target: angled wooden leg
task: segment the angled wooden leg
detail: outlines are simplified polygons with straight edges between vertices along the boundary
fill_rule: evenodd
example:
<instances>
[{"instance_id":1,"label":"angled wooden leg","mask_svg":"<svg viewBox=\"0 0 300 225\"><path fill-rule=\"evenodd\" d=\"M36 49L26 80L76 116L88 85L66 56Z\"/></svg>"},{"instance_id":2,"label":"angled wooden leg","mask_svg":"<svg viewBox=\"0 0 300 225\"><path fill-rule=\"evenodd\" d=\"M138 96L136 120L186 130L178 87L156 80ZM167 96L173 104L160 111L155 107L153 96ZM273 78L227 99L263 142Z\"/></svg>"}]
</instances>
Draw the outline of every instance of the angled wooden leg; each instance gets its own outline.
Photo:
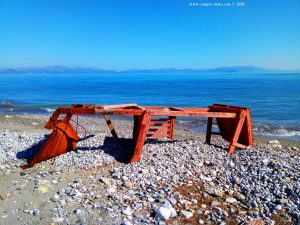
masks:
<instances>
[{"instance_id":1,"label":"angled wooden leg","mask_svg":"<svg viewBox=\"0 0 300 225\"><path fill-rule=\"evenodd\" d=\"M236 146L241 146L241 145L237 143L242 129L243 125L245 121L245 116L243 112L238 115L237 116L236 121L237 119L236 124L231 140L229 145L228 150L229 153L233 153L235 150Z\"/></svg>"},{"instance_id":2,"label":"angled wooden leg","mask_svg":"<svg viewBox=\"0 0 300 225\"><path fill-rule=\"evenodd\" d=\"M141 115L134 115L134 124L132 138L133 136L134 141L136 141L138 137L139 129L141 121Z\"/></svg>"},{"instance_id":3,"label":"angled wooden leg","mask_svg":"<svg viewBox=\"0 0 300 225\"><path fill-rule=\"evenodd\" d=\"M207 122L207 126L206 139L206 143L209 144L210 144L211 138L212 126L213 118L211 117L209 117Z\"/></svg>"},{"instance_id":4,"label":"angled wooden leg","mask_svg":"<svg viewBox=\"0 0 300 225\"><path fill-rule=\"evenodd\" d=\"M169 130L168 139L172 140L174 136L174 131L175 121L176 117L175 116L171 116L169 117L170 121L170 126Z\"/></svg>"},{"instance_id":5,"label":"angled wooden leg","mask_svg":"<svg viewBox=\"0 0 300 225\"><path fill-rule=\"evenodd\" d=\"M246 124L247 122L247 130L249 142L249 146L253 147L254 145L254 139L252 126L251 115L250 109L247 109Z\"/></svg>"},{"instance_id":6,"label":"angled wooden leg","mask_svg":"<svg viewBox=\"0 0 300 225\"><path fill-rule=\"evenodd\" d=\"M118 138L117 134L113 125L108 115L103 115L103 116L110 131L113 137Z\"/></svg>"},{"instance_id":7,"label":"angled wooden leg","mask_svg":"<svg viewBox=\"0 0 300 225\"><path fill-rule=\"evenodd\" d=\"M149 111L145 111L141 116L140 125L139 123L138 131L138 135L136 141L136 143L132 158L130 160L131 164L132 163L139 161L142 153L142 151L146 137L147 134L148 124L151 117L150 113Z\"/></svg>"},{"instance_id":8,"label":"angled wooden leg","mask_svg":"<svg viewBox=\"0 0 300 225\"><path fill-rule=\"evenodd\" d=\"M48 122L46 123L45 128L48 129L52 129L54 125L57 121L61 113L59 110L56 110L50 118Z\"/></svg>"}]
</instances>

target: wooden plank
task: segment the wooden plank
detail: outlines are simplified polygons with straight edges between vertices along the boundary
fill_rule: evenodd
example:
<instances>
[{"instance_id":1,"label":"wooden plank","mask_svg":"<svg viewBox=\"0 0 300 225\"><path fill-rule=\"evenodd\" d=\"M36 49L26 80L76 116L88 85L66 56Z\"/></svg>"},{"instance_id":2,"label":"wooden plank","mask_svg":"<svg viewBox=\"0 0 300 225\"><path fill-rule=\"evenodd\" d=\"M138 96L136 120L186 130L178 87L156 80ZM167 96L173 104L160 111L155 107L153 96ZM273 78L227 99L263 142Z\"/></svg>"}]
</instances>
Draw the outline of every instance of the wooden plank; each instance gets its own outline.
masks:
<instances>
[{"instance_id":1,"label":"wooden plank","mask_svg":"<svg viewBox=\"0 0 300 225\"><path fill-rule=\"evenodd\" d=\"M197 112L179 111L168 111L166 112L158 110L152 111L151 109L151 115L156 116L179 116L186 117L184 116L197 117L204 117L223 118L235 118L236 114L237 113L229 112Z\"/></svg>"},{"instance_id":2,"label":"wooden plank","mask_svg":"<svg viewBox=\"0 0 300 225\"><path fill-rule=\"evenodd\" d=\"M100 114L117 115L141 115L143 112L143 110L139 109L115 109L117 108L113 109L106 110L100 109L96 109L94 114Z\"/></svg>"},{"instance_id":3,"label":"wooden plank","mask_svg":"<svg viewBox=\"0 0 300 225\"><path fill-rule=\"evenodd\" d=\"M171 120L168 118L151 118L151 122L155 121L156 122L161 122L159 121L163 122L165 121L169 122Z\"/></svg>"},{"instance_id":4,"label":"wooden plank","mask_svg":"<svg viewBox=\"0 0 300 225\"><path fill-rule=\"evenodd\" d=\"M249 140L249 146L254 147L254 137L253 132L251 112L250 109L247 109L246 123L247 127L247 132Z\"/></svg>"},{"instance_id":5,"label":"wooden plank","mask_svg":"<svg viewBox=\"0 0 300 225\"><path fill-rule=\"evenodd\" d=\"M113 137L118 138L117 134L113 125L108 115L103 115L104 119L105 120L108 127Z\"/></svg>"},{"instance_id":6,"label":"wooden plank","mask_svg":"<svg viewBox=\"0 0 300 225\"><path fill-rule=\"evenodd\" d=\"M143 112L143 110L137 107L137 108L128 109L122 108L103 109L104 106L99 108L100 107L94 106L88 106L90 107L77 108L63 107L59 108L60 112L66 114L64 113L70 112L73 114L97 114L118 115L141 115ZM225 118L235 118L236 114L237 113L227 112L206 112L204 109L204 113L200 107L199 111L195 110L187 111L189 110L177 111L164 110L160 108L157 109L153 110L151 110L151 115L154 116L182 116L203 117Z\"/></svg>"},{"instance_id":7,"label":"wooden plank","mask_svg":"<svg viewBox=\"0 0 300 225\"><path fill-rule=\"evenodd\" d=\"M110 105L104 105L103 108L105 110L117 108L127 107L136 106L138 105L134 103L130 103L128 104L124 104Z\"/></svg>"},{"instance_id":8,"label":"wooden plank","mask_svg":"<svg viewBox=\"0 0 300 225\"><path fill-rule=\"evenodd\" d=\"M220 112L227 113L225 112L230 113L239 113L242 109L235 108L223 107L212 105L214 106L210 106L209 108L211 113L212 112Z\"/></svg>"},{"instance_id":9,"label":"wooden plank","mask_svg":"<svg viewBox=\"0 0 300 225\"><path fill-rule=\"evenodd\" d=\"M209 144L210 144L212 131L212 126L213 118L208 118L207 123L206 139L206 143Z\"/></svg>"},{"instance_id":10,"label":"wooden plank","mask_svg":"<svg viewBox=\"0 0 300 225\"><path fill-rule=\"evenodd\" d=\"M234 146L242 149L246 148L246 146L242 144L238 143L233 143Z\"/></svg>"},{"instance_id":11,"label":"wooden plank","mask_svg":"<svg viewBox=\"0 0 300 225\"><path fill-rule=\"evenodd\" d=\"M159 133L149 134L148 132L147 137L158 138L167 138L170 136L167 134L163 134Z\"/></svg>"},{"instance_id":12,"label":"wooden plank","mask_svg":"<svg viewBox=\"0 0 300 225\"><path fill-rule=\"evenodd\" d=\"M159 126L164 127L168 127L171 125L168 123L149 123L148 126L151 127L161 127Z\"/></svg>"},{"instance_id":13,"label":"wooden plank","mask_svg":"<svg viewBox=\"0 0 300 225\"><path fill-rule=\"evenodd\" d=\"M228 105L222 104L214 104L211 106L216 107L220 107L233 109L237 109L241 110L241 109L245 110L249 109L247 107L237 106Z\"/></svg>"},{"instance_id":14,"label":"wooden plank","mask_svg":"<svg viewBox=\"0 0 300 225\"><path fill-rule=\"evenodd\" d=\"M175 116L171 116L169 117L170 121L170 125L168 138L171 140L173 139L174 135L175 120L177 118Z\"/></svg>"},{"instance_id":15,"label":"wooden plank","mask_svg":"<svg viewBox=\"0 0 300 225\"><path fill-rule=\"evenodd\" d=\"M140 125L138 129L138 136L137 138L135 147L132 158L130 160L131 164L132 163L139 161L142 153L142 151L146 137L147 133L147 129L149 121L151 117L150 112L148 111L144 111L141 117L141 120Z\"/></svg>"},{"instance_id":16,"label":"wooden plank","mask_svg":"<svg viewBox=\"0 0 300 225\"><path fill-rule=\"evenodd\" d=\"M44 127L47 129L52 129L54 125L57 121L61 113L59 109L57 109L50 118L49 120Z\"/></svg>"},{"instance_id":17,"label":"wooden plank","mask_svg":"<svg viewBox=\"0 0 300 225\"><path fill-rule=\"evenodd\" d=\"M235 151L235 147L234 144L238 142L239 137L245 120L245 116L242 110L241 114L236 118L235 124L236 123L234 131L232 135L231 140L229 145L228 150L229 153L233 153Z\"/></svg>"},{"instance_id":18,"label":"wooden plank","mask_svg":"<svg viewBox=\"0 0 300 225\"><path fill-rule=\"evenodd\" d=\"M177 107L168 107L169 110L174 111L184 111L184 109Z\"/></svg>"},{"instance_id":19,"label":"wooden plank","mask_svg":"<svg viewBox=\"0 0 300 225\"><path fill-rule=\"evenodd\" d=\"M150 128L149 127L148 132L158 132L156 133L165 132L169 132L169 128L167 127L160 127L156 128Z\"/></svg>"},{"instance_id":20,"label":"wooden plank","mask_svg":"<svg viewBox=\"0 0 300 225\"><path fill-rule=\"evenodd\" d=\"M138 136L140 124L141 122L141 116L139 115L134 115L134 121L133 134L133 138L136 142Z\"/></svg>"}]
</instances>

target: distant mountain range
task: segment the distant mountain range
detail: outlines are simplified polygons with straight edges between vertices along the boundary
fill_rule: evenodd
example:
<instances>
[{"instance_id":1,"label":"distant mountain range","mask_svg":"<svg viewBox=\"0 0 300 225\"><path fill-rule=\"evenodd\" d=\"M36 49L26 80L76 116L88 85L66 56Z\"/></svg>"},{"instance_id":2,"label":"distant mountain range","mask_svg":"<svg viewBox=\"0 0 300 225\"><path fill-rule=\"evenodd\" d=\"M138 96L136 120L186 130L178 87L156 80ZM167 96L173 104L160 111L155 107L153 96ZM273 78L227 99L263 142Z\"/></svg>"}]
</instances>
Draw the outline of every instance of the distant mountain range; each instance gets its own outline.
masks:
<instances>
[{"instance_id":1,"label":"distant mountain range","mask_svg":"<svg viewBox=\"0 0 300 225\"><path fill-rule=\"evenodd\" d=\"M243 66L223 67L208 69L177 69L173 68L151 69L142 69L120 70L107 70L94 68L82 67L77 67L55 66L45 66L43 67L35 67L13 68L0 68L0 74L156 74L154 75L161 74L189 74L212 73L231 73L229 74L236 73L278 73L282 72L287 73L299 73L299 70L275 70L267 69L259 67L251 66Z\"/></svg>"}]
</instances>

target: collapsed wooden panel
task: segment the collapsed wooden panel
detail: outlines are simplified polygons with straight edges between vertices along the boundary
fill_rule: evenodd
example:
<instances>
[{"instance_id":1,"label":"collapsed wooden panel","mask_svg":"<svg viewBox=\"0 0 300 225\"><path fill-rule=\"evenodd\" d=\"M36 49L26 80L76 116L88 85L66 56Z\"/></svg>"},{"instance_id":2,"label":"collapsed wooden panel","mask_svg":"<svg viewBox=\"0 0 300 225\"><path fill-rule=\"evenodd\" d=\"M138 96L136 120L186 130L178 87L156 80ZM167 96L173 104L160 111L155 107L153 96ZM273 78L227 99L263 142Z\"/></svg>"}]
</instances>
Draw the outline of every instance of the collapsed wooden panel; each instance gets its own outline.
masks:
<instances>
[{"instance_id":1,"label":"collapsed wooden panel","mask_svg":"<svg viewBox=\"0 0 300 225\"><path fill-rule=\"evenodd\" d=\"M173 133L175 117L160 118L156 117L151 117L151 118L148 125L147 132L147 137L156 138L167 138L172 139L173 137Z\"/></svg>"},{"instance_id":2,"label":"collapsed wooden panel","mask_svg":"<svg viewBox=\"0 0 300 225\"><path fill-rule=\"evenodd\" d=\"M215 104L206 108L168 107L170 106L139 106L135 104L109 105L101 105L77 104L70 107L60 107L55 111L44 128L53 129L55 125L58 121L61 114L65 115L68 122L72 116L80 114L85 115L93 115L98 114L103 115L110 130L113 136L117 137L116 132L108 116L106 115L130 115L134 116L133 140L135 141L135 148L130 162L135 162L139 160L141 155L143 146L146 138L148 137L155 138L166 138L173 139L174 123L177 116L190 117L207 117L208 119L206 142L210 143L211 134L217 134L211 130L213 118L216 118L219 128L221 136L230 143L228 149L230 153L234 152L236 147L243 148L246 146L253 146L253 137L251 115L249 108L219 104Z\"/></svg>"},{"instance_id":3,"label":"collapsed wooden panel","mask_svg":"<svg viewBox=\"0 0 300 225\"><path fill-rule=\"evenodd\" d=\"M242 107L217 104L213 104L215 105L209 106L209 109L214 112L231 112L236 113L236 118L216 118L217 122L222 138L231 143L237 147L248 146L253 146L253 133L252 128L251 113L249 108ZM240 131L236 134L238 128ZM233 139L237 139L234 142Z\"/></svg>"}]
</instances>

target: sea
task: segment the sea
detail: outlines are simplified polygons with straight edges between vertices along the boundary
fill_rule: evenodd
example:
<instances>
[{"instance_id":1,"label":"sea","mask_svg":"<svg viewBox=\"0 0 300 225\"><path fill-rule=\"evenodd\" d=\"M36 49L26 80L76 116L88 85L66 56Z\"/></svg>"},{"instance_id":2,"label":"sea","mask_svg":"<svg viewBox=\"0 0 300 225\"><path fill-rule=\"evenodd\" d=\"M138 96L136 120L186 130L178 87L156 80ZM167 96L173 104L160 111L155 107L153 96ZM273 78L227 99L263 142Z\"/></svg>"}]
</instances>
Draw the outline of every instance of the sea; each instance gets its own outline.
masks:
<instances>
[{"instance_id":1,"label":"sea","mask_svg":"<svg viewBox=\"0 0 300 225\"><path fill-rule=\"evenodd\" d=\"M51 74L0 74L0 114L50 114L57 106L67 106L73 104L115 104L136 103L140 105L156 105L185 107L206 107L212 104L217 103L249 107L251 109L255 135L290 140L300 141L300 73L255 73L231 74L227 73L215 74L211 73L207 74L170 74L166 75L156 74ZM205 130L205 120L197 118L179 118L180 123L193 123L193 129L200 130Z\"/></svg>"}]
</instances>

